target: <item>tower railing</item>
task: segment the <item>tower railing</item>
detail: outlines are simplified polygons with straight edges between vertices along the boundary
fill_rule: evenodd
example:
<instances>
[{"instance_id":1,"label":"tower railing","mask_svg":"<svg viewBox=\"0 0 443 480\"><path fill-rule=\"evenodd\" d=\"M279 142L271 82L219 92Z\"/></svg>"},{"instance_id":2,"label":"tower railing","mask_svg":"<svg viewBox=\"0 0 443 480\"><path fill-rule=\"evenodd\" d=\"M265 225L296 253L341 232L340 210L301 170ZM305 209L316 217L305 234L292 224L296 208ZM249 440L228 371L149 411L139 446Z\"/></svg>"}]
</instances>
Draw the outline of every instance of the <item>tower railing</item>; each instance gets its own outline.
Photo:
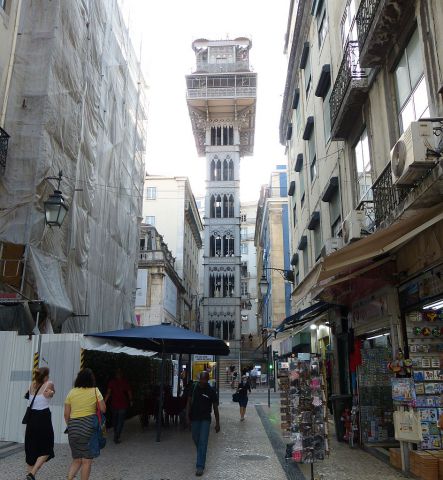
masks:
<instances>
[{"instance_id":1,"label":"tower railing","mask_svg":"<svg viewBox=\"0 0 443 480\"><path fill-rule=\"evenodd\" d=\"M187 98L211 98L216 97L220 98L241 97L247 97L247 98L256 96L256 87L211 87L207 88L189 89L187 91Z\"/></svg>"}]
</instances>

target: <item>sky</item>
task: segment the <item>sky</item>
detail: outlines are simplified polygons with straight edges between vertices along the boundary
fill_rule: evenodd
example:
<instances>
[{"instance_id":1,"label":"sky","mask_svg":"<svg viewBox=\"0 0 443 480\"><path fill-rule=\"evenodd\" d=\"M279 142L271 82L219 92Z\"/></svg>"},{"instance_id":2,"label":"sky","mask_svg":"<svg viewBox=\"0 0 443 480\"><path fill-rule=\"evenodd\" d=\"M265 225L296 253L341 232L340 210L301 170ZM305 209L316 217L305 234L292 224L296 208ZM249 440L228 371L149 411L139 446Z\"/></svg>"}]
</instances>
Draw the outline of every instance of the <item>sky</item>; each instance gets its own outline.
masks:
<instances>
[{"instance_id":1,"label":"sky","mask_svg":"<svg viewBox=\"0 0 443 480\"><path fill-rule=\"evenodd\" d=\"M148 108L146 173L159 175L188 176L195 196L205 195L205 157L198 157L186 103L185 75L191 73L195 66L195 56L191 47L192 41L198 38L222 39L246 36L252 39L252 48L250 52L250 64L258 76L256 123L254 155L241 160L240 194L242 201L258 200L261 185L269 182L270 173L277 164L285 164L284 148L279 142L279 121L285 81L287 63L283 50L290 0L275 0L271 2L264 0L121 0L123 10L128 22L135 49L141 52L142 69L148 86Z\"/></svg>"}]
</instances>

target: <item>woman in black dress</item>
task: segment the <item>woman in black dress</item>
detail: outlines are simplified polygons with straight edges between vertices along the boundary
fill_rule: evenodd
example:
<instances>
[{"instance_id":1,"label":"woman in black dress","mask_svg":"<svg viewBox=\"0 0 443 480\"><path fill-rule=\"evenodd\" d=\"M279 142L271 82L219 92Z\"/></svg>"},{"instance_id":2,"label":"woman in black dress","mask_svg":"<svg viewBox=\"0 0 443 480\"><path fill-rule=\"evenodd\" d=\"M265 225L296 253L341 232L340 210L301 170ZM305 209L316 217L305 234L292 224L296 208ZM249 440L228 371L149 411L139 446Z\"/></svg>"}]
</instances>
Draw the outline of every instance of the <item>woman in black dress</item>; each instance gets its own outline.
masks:
<instances>
[{"instance_id":1,"label":"woman in black dress","mask_svg":"<svg viewBox=\"0 0 443 480\"><path fill-rule=\"evenodd\" d=\"M35 480L35 476L44 463L54 457L54 434L49 406L49 401L53 396L55 392L54 385L49 379L49 369L45 367L37 369L34 373L34 379L28 391L28 406L32 406L31 412L26 426L25 439L25 450L28 473L25 480Z\"/></svg>"},{"instance_id":2,"label":"woman in black dress","mask_svg":"<svg viewBox=\"0 0 443 480\"><path fill-rule=\"evenodd\" d=\"M239 395L240 418L241 421L244 421L245 414L248 402L248 392L251 392L251 389L247 376L243 376L241 381L238 386L237 391Z\"/></svg>"}]
</instances>

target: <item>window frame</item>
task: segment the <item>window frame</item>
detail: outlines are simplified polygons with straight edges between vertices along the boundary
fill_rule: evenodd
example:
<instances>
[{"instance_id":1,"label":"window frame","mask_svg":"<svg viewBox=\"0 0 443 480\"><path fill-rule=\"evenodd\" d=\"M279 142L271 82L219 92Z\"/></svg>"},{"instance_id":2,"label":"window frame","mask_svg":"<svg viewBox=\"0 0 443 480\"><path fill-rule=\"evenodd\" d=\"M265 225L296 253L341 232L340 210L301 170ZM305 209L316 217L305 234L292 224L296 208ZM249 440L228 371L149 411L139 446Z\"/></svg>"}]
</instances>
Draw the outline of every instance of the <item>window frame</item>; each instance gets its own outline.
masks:
<instances>
[{"instance_id":1,"label":"window frame","mask_svg":"<svg viewBox=\"0 0 443 480\"><path fill-rule=\"evenodd\" d=\"M315 125L307 142L308 152L308 160L311 184L314 183L318 175L318 170L316 154L315 130Z\"/></svg>"},{"instance_id":2,"label":"window frame","mask_svg":"<svg viewBox=\"0 0 443 480\"><path fill-rule=\"evenodd\" d=\"M145 223L149 225L155 226L155 216L145 216ZM153 219L153 222L148 221L148 219Z\"/></svg>"},{"instance_id":3,"label":"window frame","mask_svg":"<svg viewBox=\"0 0 443 480\"><path fill-rule=\"evenodd\" d=\"M328 91L323 100L323 122L325 142L325 145L330 141L331 137L331 128L330 105L330 99L332 92L332 83L331 83Z\"/></svg>"},{"instance_id":4,"label":"window frame","mask_svg":"<svg viewBox=\"0 0 443 480\"><path fill-rule=\"evenodd\" d=\"M157 198L157 187L152 187L147 186L145 192L145 198L148 200L156 200Z\"/></svg>"},{"instance_id":5,"label":"window frame","mask_svg":"<svg viewBox=\"0 0 443 480\"><path fill-rule=\"evenodd\" d=\"M322 239L322 238L321 217L320 220L317 225L312 231L313 236L314 256L316 262L321 256L321 251L323 246Z\"/></svg>"},{"instance_id":6,"label":"window frame","mask_svg":"<svg viewBox=\"0 0 443 480\"><path fill-rule=\"evenodd\" d=\"M317 15L317 27L318 45L320 50L324 43L327 35L329 31L329 26L327 14L326 3L324 0L321 7Z\"/></svg>"},{"instance_id":7,"label":"window frame","mask_svg":"<svg viewBox=\"0 0 443 480\"><path fill-rule=\"evenodd\" d=\"M304 70L304 74L305 90L306 97L307 99L312 89L312 73L311 56L310 51L309 53ZM309 75L308 77L307 75L307 71Z\"/></svg>"},{"instance_id":8,"label":"window frame","mask_svg":"<svg viewBox=\"0 0 443 480\"><path fill-rule=\"evenodd\" d=\"M429 111L429 95L426 82L425 67L425 63L421 47L419 31L417 26L416 26L403 49L400 57L393 70L393 79L397 109L397 119L400 134L403 134L408 126L403 123L403 114L412 106L412 121L416 121ZM417 37L416 45L421 61L421 73L418 75L414 85L411 78L410 57L414 57L409 53L415 52L407 48L411 46L415 36ZM405 68L408 85L408 94L401 103L400 94L400 84L398 72L400 68ZM416 99L416 94L422 86L426 92L427 107L421 112L417 112ZM404 59L404 67L401 66Z\"/></svg>"},{"instance_id":9,"label":"window frame","mask_svg":"<svg viewBox=\"0 0 443 480\"><path fill-rule=\"evenodd\" d=\"M356 199L355 205L357 205L361 202L365 200L369 201L373 199L372 190L373 181L372 172L373 174L371 148L366 124L363 128L360 134L356 139L352 146L351 151L353 161L354 179L355 184L354 195ZM357 163L357 154L356 156L357 147L362 141L364 134L366 134L367 143L368 147L368 153L369 161L365 164L370 166L369 171L367 171L364 169L361 176L359 175ZM371 176L370 177L370 185L368 189L361 196L361 187L360 178L367 175ZM367 185L366 181L364 185Z\"/></svg>"}]
</instances>

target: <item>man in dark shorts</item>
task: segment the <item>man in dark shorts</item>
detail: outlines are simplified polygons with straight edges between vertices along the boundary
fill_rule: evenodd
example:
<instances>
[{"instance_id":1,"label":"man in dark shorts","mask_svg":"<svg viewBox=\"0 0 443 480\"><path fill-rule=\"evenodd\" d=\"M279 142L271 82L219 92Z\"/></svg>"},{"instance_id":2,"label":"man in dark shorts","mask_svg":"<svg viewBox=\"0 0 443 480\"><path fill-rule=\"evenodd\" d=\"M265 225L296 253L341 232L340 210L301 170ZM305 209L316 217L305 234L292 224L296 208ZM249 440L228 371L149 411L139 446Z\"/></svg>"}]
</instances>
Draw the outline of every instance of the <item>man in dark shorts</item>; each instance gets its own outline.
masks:
<instances>
[{"instance_id":1,"label":"man in dark shorts","mask_svg":"<svg viewBox=\"0 0 443 480\"><path fill-rule=\"evenodd\" d=\"M188 420L191 424L192 433L192 437L197 449L196 476L202 476L204 472L211 419L211 412L213 408L216 422L215 427L217 434L220 430L218 403L218 398L216 392L208 383L209 377L209 373L205 371L200 373L199 382L194 384L192 388L192 392L188 395L187 408L187 416Z\"/></svg>"},{"instance_id":2,"label":"man in dark shorts","mask_svg":"<svg viewBox=\"0 0 443 480\"><path fill-rule=\"evenodd\" d=\"M105 398L105 404L111 397L111 403L113 418L114 442L117 443L121 443L120 437L122 432L127 410L132 403L132 390L127 380L123 376L122 368L117 368L114 378L110 380Z\"/></svg>"}]
</instances>

